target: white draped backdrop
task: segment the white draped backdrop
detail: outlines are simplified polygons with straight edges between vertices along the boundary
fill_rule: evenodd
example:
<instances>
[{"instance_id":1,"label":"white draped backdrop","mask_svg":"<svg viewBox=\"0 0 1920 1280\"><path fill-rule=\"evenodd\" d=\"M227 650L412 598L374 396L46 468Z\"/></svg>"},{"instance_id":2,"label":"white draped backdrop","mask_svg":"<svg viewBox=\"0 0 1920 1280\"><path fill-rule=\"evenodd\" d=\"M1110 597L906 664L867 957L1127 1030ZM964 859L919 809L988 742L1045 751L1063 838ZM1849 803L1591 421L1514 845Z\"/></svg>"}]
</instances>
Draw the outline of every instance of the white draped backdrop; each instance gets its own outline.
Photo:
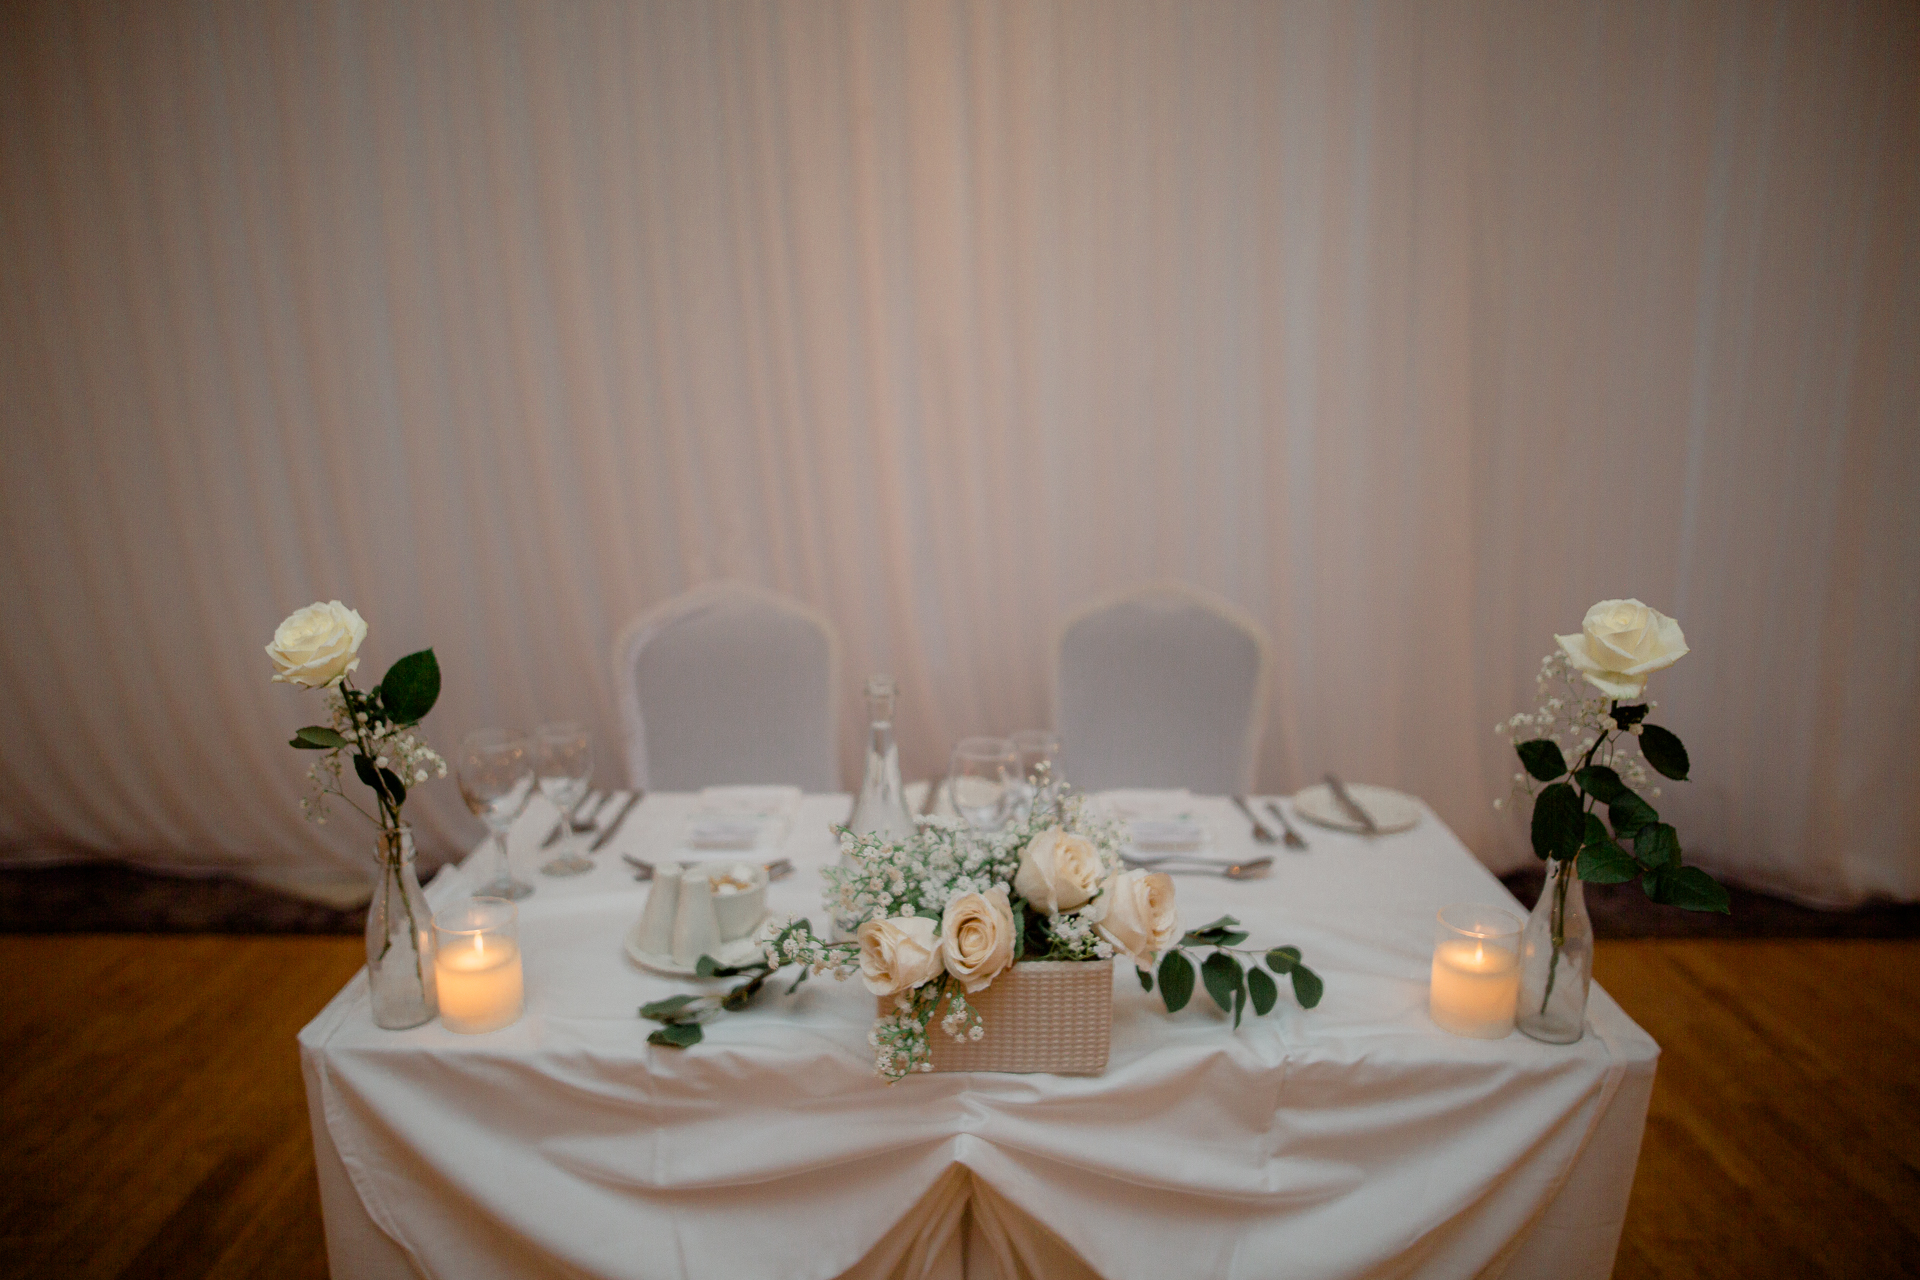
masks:
<instances>
[{"instance_id":1,"label":"white draped backdrop","mask_svg":"<svg viewBox=\"0 0 1920 1280\"><path fill-rule=\"evenodd\" d=\"M427 728L443 748L476 725L586 715L620 779L608 647L628 617L696 583L732 576L794 595L832 616L844 636L844 691L873 669L899 675L908 772L937 772L954 737L1045 721L1056 624L1075 604L1141 579L1182 578L1229 598L1272 632L1276 670L1259 778L1287 791L1330 769L1419 792L1498 870L1530 859L1519 821L1492 812L1514 766L1492 725L1530 702L1536 662L1596 598L1634 594L1682 620L1694 653L1653 687L1698 776L1662 799L1699 863L1821 902L1920 896L1920 10L1910 4L655 3L11 3L0 12L0 413L4 413L0 836L7 860L98 854L323 888L367 866L365 832L301 823L303 756L282 745L319 699L270 682L262 644L293 607L337 596L370 620L366 672L432 643L449 681ZM449 780L408 807L440 853L478 837ZM858 710L847 694L842 759L854 768Z\"/></svg>"}]
</instances>

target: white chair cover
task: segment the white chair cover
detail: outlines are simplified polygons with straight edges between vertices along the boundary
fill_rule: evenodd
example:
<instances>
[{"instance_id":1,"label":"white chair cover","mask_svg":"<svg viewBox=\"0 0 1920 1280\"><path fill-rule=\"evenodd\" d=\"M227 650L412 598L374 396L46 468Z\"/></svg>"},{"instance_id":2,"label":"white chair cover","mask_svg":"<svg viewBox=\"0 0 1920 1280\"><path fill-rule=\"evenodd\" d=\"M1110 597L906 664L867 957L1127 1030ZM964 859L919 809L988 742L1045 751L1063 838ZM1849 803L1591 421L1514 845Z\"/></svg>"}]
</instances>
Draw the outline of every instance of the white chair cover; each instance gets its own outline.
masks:
<instances>
[{"instance_id":1,"label":"white chair cover","mask_svg":"<svg viewBox=\"0 0 1920 1280\"><path fill-rule=\"evenodd\" d=\"M1184 787L1211 795L1252 790L1257 752L1264 725L1268 640L1259 626L1224 602L1182 584L1153 584L1089 606L1070 618L1061 631L1055 685L1056 723L1063 740L1064 777L1082 791L1124 787Z\"/></svg>"},{"instance_id":2,"label":"white chair cover","mask_svg":"<svg viewBox=\"0 0 1920 1280\"><path fill-rule=\"evenodd\" d=\"M690 791L714 784L792 784L812 793L842 790L836 761L838 640L830 621L797 602L742 583L717 583L680 595L640 617L625 629L614 646L615 674L632 785L647 790Z\"/></svg>"}]
</instances>

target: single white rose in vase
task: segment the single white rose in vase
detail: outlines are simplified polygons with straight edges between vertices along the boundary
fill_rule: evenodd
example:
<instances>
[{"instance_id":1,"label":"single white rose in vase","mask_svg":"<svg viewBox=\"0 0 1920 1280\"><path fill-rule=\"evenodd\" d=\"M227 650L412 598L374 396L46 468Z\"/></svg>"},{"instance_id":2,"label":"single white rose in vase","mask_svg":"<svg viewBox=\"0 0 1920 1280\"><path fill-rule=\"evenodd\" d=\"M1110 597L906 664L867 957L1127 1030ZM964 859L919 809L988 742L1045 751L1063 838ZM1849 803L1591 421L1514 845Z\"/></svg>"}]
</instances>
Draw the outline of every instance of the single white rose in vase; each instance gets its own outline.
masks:
<instances>
[{"instance_id":1,"label":"single white rose in vase","mask_svg":"<svg viewBox=\"0 0 1920 1280\"><path fill-rule=\"evenodd\" d=\"M1072 910L1090 901L1099 890L1104 870L1099 852L1088 838L1054 827L1035 835L1021 852L1019 867L1013 881L1014 892L1050 915Z\"/></svg>"},{"instance_id":2,"label":"single white rose in vase","mask_svg":"<svg viewBox=\"0 0 1920 1280\"><path fill-rule=\"evenodd\" d=\"M357 612L336 600L324 603L316 603L297 610L280 624L266 650L276 669L272 680L314 688L331 687L359 666L358 651L367 633L367 624Z\"/></svg>"},{"instance_id":3,"label":"single white rose in vase","mask_svg":"<svg viewBox=\"0 0 1920 1280\"><path fill-rule=\"evenodd\" d=\"M859 969L864 984L874 995L892 995L918 987L942 971L942 945L935 935L935 921L925 917L902 917L865 922L859 926L856 936L859 952Z\"/></svg>"},{"instance_id":4,"label":"single white rose in vase","mask_svg":"<svg viewBox=\"0 0 1920 1280\"><path fill-rule=\"evenodd\" d=\"M1140 968L1147 968L1154 955L1172 948L1180 937L1174 885L1170 875L1133 869L1116 876L1109 885L1102 900L1104 911L1099 927L1101 933Z\"/></svg>"},{"instance_id":5,"label":"single white rose in vase","mask_svg":"<svg viewBox=\"0 0 1920 1280\"><path fill-rule=\"evenodd\" d=\"M1629 700L1641 697L1650 674L1670 667L1689 651L1678 623L1635 599L1601 601L1588 609L1581 634L1554 637L1570 662L1581 672L1586 681L1611 698Z\"/></svg>"},{"instance_id":6,"label":"single white rose in vase","mask_svg":"<svg viewBox=\"0 0 1920 1280\"><path fill-rule=\"evenodd\" d=\"M1015 929L1010 902L1005 889L995 888L983 893L968 893L957 896L948 905L942 919L941 930L945 970L971 994L985 988L1012 961Z\"/></svg>"}]
</instances>

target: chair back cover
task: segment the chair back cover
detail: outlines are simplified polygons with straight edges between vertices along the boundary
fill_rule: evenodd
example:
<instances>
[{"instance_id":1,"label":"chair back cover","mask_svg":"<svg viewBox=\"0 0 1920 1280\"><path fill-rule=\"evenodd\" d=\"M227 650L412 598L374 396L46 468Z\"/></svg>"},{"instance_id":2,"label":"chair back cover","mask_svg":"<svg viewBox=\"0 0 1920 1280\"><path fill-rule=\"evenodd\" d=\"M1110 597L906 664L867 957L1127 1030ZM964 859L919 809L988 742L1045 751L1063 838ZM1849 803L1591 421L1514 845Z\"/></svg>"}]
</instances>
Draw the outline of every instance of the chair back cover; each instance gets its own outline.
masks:
<instances>
[{"instance_id":1,"label":"chair back cover","mask_svg":"<svg viewBox=\"0 0 1920 1280\"><path fill-rule=\"evenodd\" d=\"M615 676L632 785L649 790L688 791L723 784L786 784L816 793L841 791L837 758L837 698L838 638L830 622L798 602L742 583L718 583L685 593L644 614L625 629L614 647Z\"/></svg>"},{"instance_id":2,"label":"chair back cover","mask_svg":"<svg viewBox=\"0 0 1920 1280\"><path fill-rule=\"evenodd\" d=\"M1084 792L1121 787L1183 787L1208 794L1234 794L1252 790L1257 752L1264 725L1268 640L1259 626L1228 604L1184 584L1154 584L1096 603L1071 616L1061 631L1055 685L1056 723L1061 736L1065 778Z\"/></svg>"}]
</instances>

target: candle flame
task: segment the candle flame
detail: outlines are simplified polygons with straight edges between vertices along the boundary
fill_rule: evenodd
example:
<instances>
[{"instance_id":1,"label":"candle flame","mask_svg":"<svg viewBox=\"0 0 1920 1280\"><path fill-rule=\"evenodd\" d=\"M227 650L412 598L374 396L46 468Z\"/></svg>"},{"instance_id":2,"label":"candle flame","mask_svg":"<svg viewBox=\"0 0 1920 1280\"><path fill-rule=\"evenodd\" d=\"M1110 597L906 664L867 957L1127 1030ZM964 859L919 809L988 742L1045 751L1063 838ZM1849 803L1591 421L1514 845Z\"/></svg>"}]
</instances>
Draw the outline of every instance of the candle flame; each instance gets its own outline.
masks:
<instances>
[{"instance_id":1,"label":"candle flame","mask_svg":"<svg viewBox=\"0 0 1920 1280\"><path fill-rule=\"evenodd\" d=\"M1484 949L1482 943L1476 940L1476 947L1474 960L1476 964L1480 964L1484 962Z\"/></svg>"}]
</instances>

